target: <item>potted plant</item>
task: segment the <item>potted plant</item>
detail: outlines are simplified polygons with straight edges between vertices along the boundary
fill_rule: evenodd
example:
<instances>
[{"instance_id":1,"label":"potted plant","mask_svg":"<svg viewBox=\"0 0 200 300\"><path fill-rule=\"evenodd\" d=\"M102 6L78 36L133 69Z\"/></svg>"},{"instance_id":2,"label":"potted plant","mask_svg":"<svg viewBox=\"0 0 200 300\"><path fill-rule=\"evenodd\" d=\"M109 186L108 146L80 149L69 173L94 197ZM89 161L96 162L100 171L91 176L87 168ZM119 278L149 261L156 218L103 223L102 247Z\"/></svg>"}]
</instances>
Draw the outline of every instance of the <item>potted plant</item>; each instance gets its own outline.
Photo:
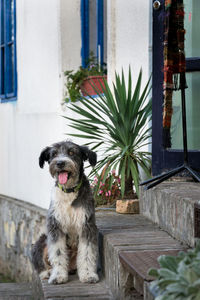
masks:
<instances>
[{"instance_id":1,"label":"potted plant","mask_svg":"<svg viewBox=\"0 0 200 300\"><path fill-rule=\"evenodd\" d=\"M99 181L105 182L108 174L116 169L117 174L120 178L121 199L134 197L134 191L139 196L139 182L140 178L139 171L139 166L143 169L148 176L150 176L149 165L150 167L150 153L141 148L150 143L149 139L151 135L151 127L149 122L151 118L151 100L147 101L150 90L150 78L141 93L142 71L140 71L134 91L132 91L132 82L131 71L129 67L128 83L126 87L123 69L120 77L117 73L115 76L115 83L113 83L113 94L108 84L105 80L104 83L105 87L102 85L103 94L98 94L97 98L88 97L87 101L82 101L82 107L72 103L69 108L80 116L78 119L66 118L71 121L70 126L78 130L78 134L70 134L73 136L92 140L87 144L100 151L101 151L101 158L91 172L91 177L101 172L101 176L99 176Z\"/></svg>"},{"instance_id":2,"label":"potted plant","mask_svg":"<svg viewBox=\"0 0 200 300\"><path fill-rule=\"evenodd\" d=\"M101 85L104 84L103 78L105 81L107 78L106 74L107 74L106 66L105 62L104 64L100 66L97 62L97 58L92 54L92 51L84 69L81 65L77 71L70 70L64 72L64 75L66 79L66 83L65 84L67 91L64 100L66 103L71 102L75 102L81 99L83 95L84 96L92 95L90 96L96 95L96 91L94 88L94 85L97 90L100 94L102 91Z\"/></svg>"},{"instance_id":3,"label":"potted plant","mask_svg":"<svg viewBox=\"0 0 200 300\"><path fill-rule=\"evenodd\" d=\"M153 276L157 279L150 284L150 290L155 299L156 300L194 300L200 300L200 241L198 241L196 248L192 249L187 252L179 252L178 257L163 255L158 258L161 269L152 269L149 271L149 275Z\"/></svg>"}]
</instances>

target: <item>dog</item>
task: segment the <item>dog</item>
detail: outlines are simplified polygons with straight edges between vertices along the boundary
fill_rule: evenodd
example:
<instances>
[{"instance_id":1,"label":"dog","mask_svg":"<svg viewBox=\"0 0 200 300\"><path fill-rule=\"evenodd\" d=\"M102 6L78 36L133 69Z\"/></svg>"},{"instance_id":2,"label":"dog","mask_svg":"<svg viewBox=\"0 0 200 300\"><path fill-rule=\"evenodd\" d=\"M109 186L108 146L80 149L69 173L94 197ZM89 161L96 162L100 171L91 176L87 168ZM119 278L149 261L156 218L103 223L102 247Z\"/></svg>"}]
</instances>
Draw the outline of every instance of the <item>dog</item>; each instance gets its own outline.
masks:
<instances>
[{"instance_id":1,"label":"dog","mask_svg":"<svg viewBox=\"0 0 200 300\"><path fill-rule=\"evenodd\" d=\"M90 186L89 181L84 173L84 161L88 160L91 166L95 166L97 162L97 157L96 153L90 150L85 146L80 146L70 141L62 141L54 144L45 148L41 153L39 159L39 164L42 169L46 161L49 163L49 170L51 175L55 180L55 186L53 187L50 205L47 216L47 234L43 234L33 246L31 252L32 262L41 279L47 278L49 284L60 284L68 281L68 274L77 270L79 280L84 283L96 283L99 279L97 272L98 249L97 240L97 228L95 222L95 217L94 200Z\"/></svg>"}]
</instances>

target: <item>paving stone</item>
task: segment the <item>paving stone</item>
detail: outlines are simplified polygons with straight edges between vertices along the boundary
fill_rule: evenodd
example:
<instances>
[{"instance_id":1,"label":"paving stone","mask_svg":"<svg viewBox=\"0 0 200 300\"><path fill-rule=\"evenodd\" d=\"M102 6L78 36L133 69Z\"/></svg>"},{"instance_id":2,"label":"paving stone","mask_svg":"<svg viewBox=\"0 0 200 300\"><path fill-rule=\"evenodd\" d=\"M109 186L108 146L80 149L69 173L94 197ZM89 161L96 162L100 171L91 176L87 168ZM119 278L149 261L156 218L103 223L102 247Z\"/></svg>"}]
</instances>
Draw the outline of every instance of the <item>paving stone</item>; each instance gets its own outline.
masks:
<instances>
[{"instance_id":1,"label":"paving stone","mask_svg":"<svg viewBox=\"0 0 200 300\"><path fill-rule=\"evenodd\" d=\"M42 286L44 294L44 298L49 300L52 299L71 299L69 300L75 299L73 300L83 299L96 300L94 299L110 300L113 298L112 297L109 290L106 286L104 281L100 281L99 283L93 284L81 283L78 279L77 275L73 275L69 277L69 281L65 284L55 285L49 285L46 279L42 281Z\"/></svg>"},{"instance_id":2,"label":"paving stone","mask_svg":"<svg viewBox=\"0 0 200 300\"><path fill-rule=\"evenodd\" d=\"M34 300L33 296L32 295L32 285L29 283L0 283L0 300Z\"/></svg>"}]
</instances>

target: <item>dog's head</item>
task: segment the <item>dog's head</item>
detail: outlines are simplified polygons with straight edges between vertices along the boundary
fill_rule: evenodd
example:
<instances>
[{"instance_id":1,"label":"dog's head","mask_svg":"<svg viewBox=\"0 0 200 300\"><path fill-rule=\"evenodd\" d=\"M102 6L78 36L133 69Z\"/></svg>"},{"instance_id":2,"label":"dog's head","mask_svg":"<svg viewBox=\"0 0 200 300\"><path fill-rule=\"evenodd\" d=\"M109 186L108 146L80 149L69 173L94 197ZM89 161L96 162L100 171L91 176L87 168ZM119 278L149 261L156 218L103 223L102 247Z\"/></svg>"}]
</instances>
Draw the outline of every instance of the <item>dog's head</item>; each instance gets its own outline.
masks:
<instances>
[{"instance_id":1,"label":"dog's head","mask_svg":"<svg viewBox=\"0 0 200 300\"><path fill-rule=\"evenodd\" d=\"M97 161L97 157L96 153L90 150L85 146L80 146L71 142L67 141L56 143L51 146L46 147L41 153L39 159L39 164L42 169L45 162L49 162L49 169L50 173L55 180L67 188L74 187L72 186L76 185L83 173L83 163L85 160L89 160L89 162L93 167Z\"/></svg>"}]
</instances>

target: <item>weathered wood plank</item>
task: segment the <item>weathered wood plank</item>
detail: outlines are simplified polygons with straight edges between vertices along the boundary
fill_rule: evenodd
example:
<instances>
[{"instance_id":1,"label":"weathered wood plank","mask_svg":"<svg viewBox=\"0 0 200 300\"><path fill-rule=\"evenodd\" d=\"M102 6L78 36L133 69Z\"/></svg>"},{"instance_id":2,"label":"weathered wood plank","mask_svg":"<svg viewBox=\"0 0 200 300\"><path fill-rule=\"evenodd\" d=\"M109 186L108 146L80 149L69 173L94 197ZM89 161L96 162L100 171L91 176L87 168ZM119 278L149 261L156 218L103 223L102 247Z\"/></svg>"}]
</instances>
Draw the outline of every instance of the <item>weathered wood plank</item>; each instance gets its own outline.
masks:
<instances>
[{"instance_id":1,"label":"weathered wood plank","mask_svg":"<svg viewBox=\"0 0 200 300\"><path fill-rule=\"evenodd\" d=\"M76 275L72 276L70 276L69 280L70 281L65 284L55 285L49 285L47 281L46 280L42 281L43 291L44 291L45 299L77 299L87 298L88 299L110 299L110 295L109 291L105 285L102 281L98 283L94 284L81 283Z\"/></svg>"},{"instance_id":2,"label":"weathered wood plank","mask_svg":"<svg viewBox=\"0 0 200 300\"><path fill-rule=\"evenodd\" d=\"M153 244L155 246L155 250L161 246L161 245L167 248L172 247L176 247L180 248L180 243L172 238L165 232L160 230L148 231L148 229L139 232L135 232L127 231L119 233L110 233L106 234L104 238L106 242L113 246L123 246L127 245L128 247L133 246L133 250L137 249L137 245L141 250L141 245L143 250L147 250L152 247Z\"/></svg>"},{"instance_id":3,"label":"weathered wood plank","mask_svg":"<svg viewBox=\"0 0 200 300\"><path fill-rule=\"evenodd\" d=\"M160 268L159 264L157 260L160 255L169 255L176 256L179 252L181 250L157 250L153 251L121 251L119 254L120 261L129 271L132 275L138 274L143 280L150 281L154 280L155 279L151 276L147 274L150 268Z\"/></svg>"},{"instance_id":4,"label":"weathered wood plank","mask_svg":"<svg viewBox=\"0 0 200 300\"><path fill-rule=\"evenodd\" d=\"M0 283L0 300L29 300L33 299L32 292L32 287L30 283Z\"/></svg>"},{"instance_id":5,"label":"weathered wood plank","mask_svg":"<svg viewBox=\"0 0 200 300\"><path fill-rule=\"evenodd\" d=\"M140 215L128 215L118 214L115 212L105 211L101 211L96 213L96 222L99 229L106 229L106 228L110 229L119 228L123 229L127 228L133 228L136 226L147 226L152 225L152 222L150 221L146 218Z\"/></svg>"},{"instance_id":6,"label":"weathered wood plank","mask_svg":"<svg viewBox=\"0 0 200 300\"><path fill-rule=\"evenodd\" d=\"M109 296L104 295L102 296L96 296L94 295L90 297L86 296L85 298L85 296L81 297L83 296L71 297L71 295L69 299L69 297L61 298L55 297L57 298L48 298L48 300L58 300L56 299L61 300L88 300L86 299L93 300L111 300L113 299Z\"/></svg>"},{"instance_id":7,"label":"weathered wood plank","mask_svg":"<svg viewBox=\"0 0 200 300\"><path fill-rule=\"evenodd\" d=\"M119 256L120 260L121 263L128 272L133 275L135 286L138 292L142 293L143 295L144 287L144 282L149 282L155 279L155 278L147 274L150 268L159 268L159 264L157 260L160 255L171 255L176 256L180 250L155 250L153 251L123 251L119 252Z\"/></svg>"}]
</instances>

